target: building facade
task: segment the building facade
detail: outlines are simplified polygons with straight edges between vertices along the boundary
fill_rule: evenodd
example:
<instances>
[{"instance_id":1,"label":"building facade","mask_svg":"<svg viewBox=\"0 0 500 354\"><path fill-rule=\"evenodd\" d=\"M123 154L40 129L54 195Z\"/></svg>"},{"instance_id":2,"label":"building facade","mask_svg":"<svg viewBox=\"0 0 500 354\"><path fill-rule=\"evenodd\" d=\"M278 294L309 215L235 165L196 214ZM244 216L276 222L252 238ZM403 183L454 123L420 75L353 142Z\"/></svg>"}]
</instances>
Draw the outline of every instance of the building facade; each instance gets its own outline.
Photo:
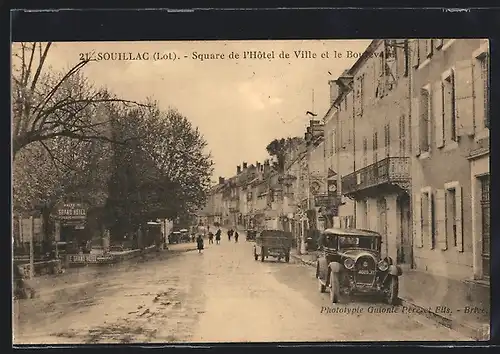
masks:
<instances>
[{"instance_id":1,"label":"building facade","mask_svg":"<svg viewBox=\"0 0 500 354\"><path fill-rule=\"evenodd\" d=\"M412 96L412 136L413 142L412 161L412 184L414 195L414 255L416 268L434 274L462 280L471 279L489 279L489 155L488 64L488 41L479 39L421 39L412 41L412 69L413 73Z\"/></svg>"},{"instance_id":2,"label":"building facade","mask_svg":"<svg viewBox=\"0 0 500 354\"><path fill-rule=\"evenodd\" d=\"M333 118L339 120L334 124L338 130L335 135L336 140L337 163L340 167L341 172L350 172L342 177L342 194L353 201L355 205L345 204L340 208L344 217L349 217L353 212L355 227L363 229L371 229L379 232L383 235L382 254L394 258L398 263L411 265L412 255L410 200L410 166L409 155L410 147L408 143L410 99L408 59L408 43L404 40L374 40L357 62L336 81L338 95L333 104L336 110Z\"/></svg>"}]
</instances>

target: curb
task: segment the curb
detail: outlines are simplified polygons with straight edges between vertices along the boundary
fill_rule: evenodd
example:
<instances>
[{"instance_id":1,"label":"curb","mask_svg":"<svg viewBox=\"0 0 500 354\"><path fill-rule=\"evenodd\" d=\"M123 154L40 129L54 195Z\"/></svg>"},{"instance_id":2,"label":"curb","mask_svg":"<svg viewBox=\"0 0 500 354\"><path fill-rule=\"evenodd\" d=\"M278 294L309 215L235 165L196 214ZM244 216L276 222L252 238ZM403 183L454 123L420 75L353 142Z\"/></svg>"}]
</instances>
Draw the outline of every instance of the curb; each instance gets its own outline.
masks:
<instances>
[{"instance_id":1,"label":"curb","mask_svg":"<svg viewBox=\"0 0 500 354\"><path fill-rule=\"evenodd\" d=\"M488 325L486 325L479 327L465 322L461 322L441 315L418 305L405 298L400 298L402 307L403 305L413 310L419 314L447 328L451 329L478 341L486 341L490 340L490 329ZM304 260L299 255L293 255L291 256L303 264L314 267L315 263L311 261Z\"/></svg>"},{"instance_id":2,"label":"curb","mask_svg":"<svg viewBox=\"0 0 500 354\"><path fill-rule=\"evenodd\" d=\"M404 298L400 298L401 302L401 305L405 306L417 312L421 315L445 327L455 331L471 338L478 341L486 341L490 340L490 329L488 325L479 326L468 323L464 321L458 321L442 315L423 307L416 304L409 300Z\"/></svg>"},{"instance_id":3,"label":"curb","mask_svg":"<svg viewBox=\"0 0 500 354\"><path fill-rule=\"evenodd\" d=\"M301 258L300 256L292 254L292 257L297 260L304 264L309 266L314 267L316 266L316 263L312 261L308 261Z\"/></svg>"}]
</instances>

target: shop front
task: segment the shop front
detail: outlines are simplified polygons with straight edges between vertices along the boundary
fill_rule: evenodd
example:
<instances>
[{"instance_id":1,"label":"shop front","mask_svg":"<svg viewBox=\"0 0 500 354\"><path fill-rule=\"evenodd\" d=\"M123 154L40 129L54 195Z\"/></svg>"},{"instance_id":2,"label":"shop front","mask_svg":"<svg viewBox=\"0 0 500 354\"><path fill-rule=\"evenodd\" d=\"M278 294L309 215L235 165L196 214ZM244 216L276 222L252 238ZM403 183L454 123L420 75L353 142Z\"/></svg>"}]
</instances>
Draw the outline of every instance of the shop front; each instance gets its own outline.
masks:
<instances>
[{"instance_id":1,"label":"shop front","mask_svg":"<svg viewBox=\"0 0 500 354\"><path fill-rule=\"evenodd\" d=\"M88 227L88 220L87 215L89 207L86 203L59 203L54 209L53 217L55 225L55 239L56 253L75 254L81 253L85 254L89 254L91 249L92 234Z\"/></svg>"}]
</instances>

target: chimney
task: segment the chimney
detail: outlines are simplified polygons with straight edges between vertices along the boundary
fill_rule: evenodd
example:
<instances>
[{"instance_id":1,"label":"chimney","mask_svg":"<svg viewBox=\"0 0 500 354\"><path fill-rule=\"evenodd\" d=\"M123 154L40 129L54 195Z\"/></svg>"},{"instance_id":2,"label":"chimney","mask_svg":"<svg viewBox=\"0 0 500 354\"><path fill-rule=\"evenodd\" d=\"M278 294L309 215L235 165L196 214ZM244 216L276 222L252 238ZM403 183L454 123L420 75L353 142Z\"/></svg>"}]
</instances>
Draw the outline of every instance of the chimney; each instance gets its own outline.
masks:
<instances>
[{"instance_id":1,"label":"chimney","mask_svg":"<svg viewBox=\"0 0 500 354\"><path fill-rule=\"evenodd\" d=\"M219 177L219 184L224 184L225 180L225 178L223 177Z\"/></svg>"},{"instance_id":2,"label":"chimney","mask_svg":"<svg viewBox=\"0 0 500 354\"><path fill-rule=\"evenodd\" d=\"M339 95L340 92L338 91L340 90L336 80L329 80L328 83L330 87L330 105L332 105Z\"/></svg>"},{"instance_id":3,"label":"chimney","mask_svg":"<svg viewBox=\"0 0 500 354\"><path fill-rule=\"evenodd\" d=\"M246 170L247 168L247 162L243 162L243 170Z\"/></svg>"},{"instance_id":4,"label":"chimney","mask_svg":"<svg viewBox=\"0 0 500 354\"><path fill-rule=\"evenodd\" d=\"M241 167L239 164L237 167L237 174L240 174L241 172Z\"/></svg>"}]
</instances>

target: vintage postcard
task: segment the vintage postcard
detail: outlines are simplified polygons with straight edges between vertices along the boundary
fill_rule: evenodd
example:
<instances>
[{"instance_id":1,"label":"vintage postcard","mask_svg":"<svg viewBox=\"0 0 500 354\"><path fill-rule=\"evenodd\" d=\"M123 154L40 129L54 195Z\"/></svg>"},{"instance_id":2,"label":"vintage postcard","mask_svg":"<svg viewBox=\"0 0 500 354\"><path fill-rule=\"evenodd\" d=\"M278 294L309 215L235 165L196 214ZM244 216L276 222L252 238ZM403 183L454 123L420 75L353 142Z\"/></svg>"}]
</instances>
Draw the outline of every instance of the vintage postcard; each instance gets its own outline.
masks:
<instances>
[{"instance_id":1,"label":"vintage postcard","mask_svg":"<svg viewBox=\"0 0 500 354\"><path fill-rule=\"evenodd\" d=\"M490 299L489 41L484 39L369 39L359 40L317 40L12 43L13 283L13 344L421 341L476 341L489 339Z\"/></svg>"}]
</instances>

